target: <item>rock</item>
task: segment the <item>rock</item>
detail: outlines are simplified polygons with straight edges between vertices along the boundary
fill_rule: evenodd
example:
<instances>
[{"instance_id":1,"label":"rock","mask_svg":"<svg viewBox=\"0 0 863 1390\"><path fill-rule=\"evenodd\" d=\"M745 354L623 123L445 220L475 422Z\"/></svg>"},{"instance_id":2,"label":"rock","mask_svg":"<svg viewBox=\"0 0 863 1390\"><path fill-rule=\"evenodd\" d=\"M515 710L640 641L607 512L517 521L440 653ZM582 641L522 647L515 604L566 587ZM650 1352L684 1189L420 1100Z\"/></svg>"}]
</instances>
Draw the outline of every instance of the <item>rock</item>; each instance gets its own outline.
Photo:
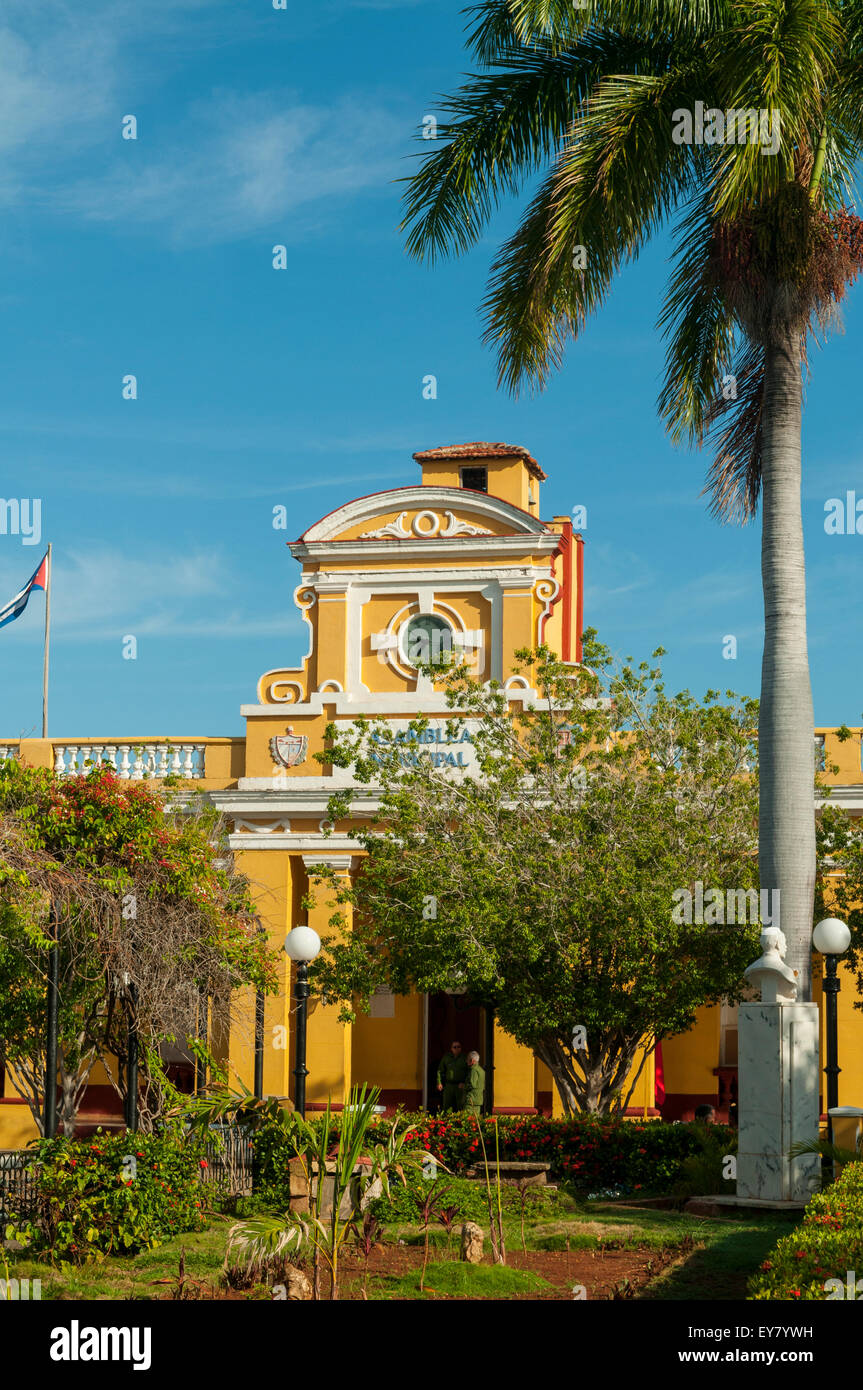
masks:
<instances>
[{"instance_id":1,"label":"rock","mask_svg":"<svg viewBox=\"0 0 863 1390\"><path fill-rule=\"evenodd\" d=\"M311 1301L313 1292L311 1283L302 1271L295 1267L290 1265L286 1267L284 1281L273 1285L273 1301Z\"/></svg>"},{"instance_id":2,"label":"rock","mask_svg":"<svg viewBox=\"0 0 863 1390\"><path fill-rule=\"evenodd\" d=\"M715 1217L719 1215L719 1205L709 1197L691 1198L684 1205L684 1214L692 1216Z\"/></svg>"},{"instance_id":3,"label":"rock","mask_svg":"<svg viewBox=\"0 0 863 1390\"><path fill-rule=\"evenodd\" d=\"M465 1262L476 1264L480 1263L483 1255L484 1233L481 1227L475 1223L468 1221L462 1225L460 1259Z\"/></svg>"}]
</instances>

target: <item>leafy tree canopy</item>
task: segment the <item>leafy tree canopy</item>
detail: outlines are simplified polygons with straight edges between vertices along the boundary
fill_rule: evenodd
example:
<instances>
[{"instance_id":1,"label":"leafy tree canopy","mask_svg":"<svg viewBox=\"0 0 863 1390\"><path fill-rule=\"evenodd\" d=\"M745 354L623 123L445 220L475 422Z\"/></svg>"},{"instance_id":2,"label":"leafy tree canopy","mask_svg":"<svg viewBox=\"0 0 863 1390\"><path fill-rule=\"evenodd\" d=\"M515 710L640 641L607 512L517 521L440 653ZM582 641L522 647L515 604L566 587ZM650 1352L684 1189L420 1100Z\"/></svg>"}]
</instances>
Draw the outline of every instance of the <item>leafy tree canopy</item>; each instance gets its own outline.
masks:
<instances>
[{"instance_id":1,"label":"leafy tree canopy","mask_svg":"<svg viewBox=\"0 0 863 1390\"><path fill-rule=\"evenodd\" d=\"M320 761L354 769L357 785L334 795L328 812L334 824L348 816L355 798L379 787L379 807L355 834L366 852L356 882L347 887L330 877L337 910L313 976L318 988L342 1002L345 1019L381 985L400 993L466 988L476 1000L493 1008L502 1027L548 1063L566 1109L607 1109L626 1104L642 1040L648 1055L661 1039L691 1027L697 1007L739 993L742 971L758 954L757 923L726 924L725 893L757 888L757 702L711 691L699 702L687 692L668 694L658 660L614 667L610 653L589 632L581 668L560 662L546 649L519 652L517 671L530 688L508 695L498 683L480 684L462 668L431 668L448 698L447 736L459 748L470 738L476 765L456 774L427 757L427 719L398 734L382 719L327 729L332 742ZM723 910L678 921L671 914L698 882L723 890Z\"/></svg>"},{"instance_id":2,"label":"leafy tree canopy","mask_svg":"<svg viewBox=\"0 0 863 1390\"><path fill-rule=\"evenodd\" d=\"M274 966L259 930L247 880L234 870L217 813L194 793L172 805L151 784L121 780L112 769L100 765L85 776L63 778L10 761L0 766L0 1038L10 1076L38 1120L44 1073L45 1005L49 952L56 940L60 967L60 1048L61 1118L69 1132L95 1060L100 1057L120 1095L125 1094L125 1077L115 1061L124 1057L130 1018L143 1041L145 1081L163 1040L187 1041L203 998L217 1010L229 1011L232 992L241 983L275 989ZM152 1078L153 1104L160 1105L157 1078Z\"/></svg>"}]
</instances>

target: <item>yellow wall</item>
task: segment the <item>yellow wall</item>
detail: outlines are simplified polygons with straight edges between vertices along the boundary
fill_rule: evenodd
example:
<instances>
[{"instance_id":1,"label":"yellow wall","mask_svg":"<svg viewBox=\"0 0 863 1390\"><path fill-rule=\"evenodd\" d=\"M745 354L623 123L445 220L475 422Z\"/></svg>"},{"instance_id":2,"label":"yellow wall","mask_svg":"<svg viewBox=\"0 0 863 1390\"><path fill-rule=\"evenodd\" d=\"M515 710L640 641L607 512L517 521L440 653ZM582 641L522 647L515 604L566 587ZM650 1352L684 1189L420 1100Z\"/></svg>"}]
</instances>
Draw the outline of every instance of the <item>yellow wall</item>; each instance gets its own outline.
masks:
<instances>
[{"instance_id":1,"label":"yellow wall","mask_svg":"<svg viewBox=\"0 0 863 1390\"><path fill-rule=\"evenodd\" d=\"M497 1108L533 1108L535 1104L535 1069L533 1055L530 1050L520 1045L508 1034L504 1032L496 1021L494 1031L494 1100Z\"/></svg>"},{"instance_id":2,"label":"yellow wall","mask_svg":"<svg viewBox=\"0 0 863 1390\"><path fill-rule=\"evenodd\" d=\"M697 1010L694 1026L686 1033L664 1041L662 1045L665 1092L691 1095L715 1095L717 1091L717 1080L713 1070L719 1064L720 1046L720 1010L718 1005Z\"/></svg>"},{"instance_id":3,"label":"yellow wall","mask_svg":"<svg viewBox=\"0 0 863 1390\"><path fill-rule=\"evenodd\" d=\"M11 1084L7 1081L7 1098L0 1101L0 1150L26 1148L30 1141L39 1138L39 1130L26 1103L16 1103L11 1099L13 1095Z\"/></svg>"},{"instance_id":4,"label":"yellow wall","mask_svg":"<svg viewBox=\"0 0 863 1390\"><path fill-rule=\"evenodd\" d=\"M371 635L387 629L400 609L418 611L417 589L397 578L400 593L374 592L374 576L406 568L397 542L376 547L367 563L357 559L357 540L405 513L407 527L423 506L400 507L396 496L385 495L378 517L353 522L327 542L328 550L293 545L305 574L294 600L308 622L311 654L296 668L284 667L261 676L256 699L265 710L248 718L246 738L171 739L206 745L205 776L198 785L214 792L237 787L241 778L318 778L330 775L312 756L324 748L324 728L329 719L351 717L346 697L316 693L326 680L348 687L348 594L333 592L332 577L346 586L361 565L372 596L363 604L358 672L362 686L387 698L416 690L417 677L401 675L372 650ZM463 493L447 503L454 516L498 537L475 551L431 538L408 563L417 576L446 567L457 577L460 568L492 572L502 595L500 666L507 676L515 649L535 645L545 612L544 640L555 650L562 650L563 598L548 610L553 590L544 576L564 579L563 557L552 552L569 523L566 516L555 517L541 538L484 511L482 494ZM359 1017L351 1029L338 1021L338 1006L311 1001L308 1031L308 1101L343 1103L352 1081L375 1083L390 1092L423 1090L423 1000L416 996L395 999L394 1018ZM321 814L284 815L290 826L281 832L258 807L236 828L234 840L239 867L249 876L271 943L280 948L290 927L304 922L327 935L332 906L325 891L308 912L303 903L309 880L302 853L287 846L284 835L319 840ZM699 1009L693 1029L662 1046L666 1094L699 1097L716 1094L720 1036L719 1007ZM539 518L540 485L522 456L423 460L422 485L460 489L462 467L483 466L488 472L488 494ZM265 1003L264 1088L268 1094L287 1095L293 1091L294 1008L289 961L280 953L280 993ZM495 1025L495 1101L503 1109L531 1109L538 1091L553 1092L556 1111L560 1107L549 1072ZM254 994L238 990L228 1018L213 1021L212 1045L248 1087L254 1072ZM845 968L840 999L840 1102L859 1103L863 1097L863 1015L852 1007L857 997L853 978ZM465 587L434 592L437 610L443 602L457 611L467 629L484 631L482 678L490 677L492 604L465 580ZM831 728L826 732L826 758L839 772L823 774L827 783L863 784L859 730L844 743ZM269 741L289 728L309 739L306 760L288 770L274 764ZM25 1107L0 1104L0 1147L36 1130ZM52 767L54 754L51 739L7 740L30 765ZM642 1109L654 1106L652 1060L643 1070L629 1105ZM573 659L577 607L578 541L571 548ZM243 838L257 832L275 835L271 847L242 848ZM293 704L318 700L321 712L294 712ZM394 704L380 712L402 719L405 709ZM337 832L350 833L351 822L339 824ZM328 857L328 841L321 841L321 858ZM125 743L160 741L127 737ZM522 582L531 571L544 577Z\"/></svg>"},{"instance_id":5,"label":"yellow wall","mask_svg":"<svg viewBox=\"0 0 863 1390\"><path fill-rule=\"evenodd\" d=\"M475 460L466 458L436 461L422 461L422 484L457 488L461 487L461 469L466 466L482 466L488 469L488 494L501 498L525 511L529 510L531 492L537 504L531 509L536 515L539 503L539 482L531 477L527 464L520 456L507 457L479 457Z\"/></svg>"},{"instance_id":6,"label":"yellow wall","mask_svg":"<svg viewBox=\"0 0 863 1390\"><path fill-rule=\"evenodd\" d=\"M423 1031L423 996L395 996L393 1018L374 1018L360 1012L353 1027L352 1054L352 1070L355 1085L364 1082L384 1089L422 1091Z\"/></svg>"}]
</instances>

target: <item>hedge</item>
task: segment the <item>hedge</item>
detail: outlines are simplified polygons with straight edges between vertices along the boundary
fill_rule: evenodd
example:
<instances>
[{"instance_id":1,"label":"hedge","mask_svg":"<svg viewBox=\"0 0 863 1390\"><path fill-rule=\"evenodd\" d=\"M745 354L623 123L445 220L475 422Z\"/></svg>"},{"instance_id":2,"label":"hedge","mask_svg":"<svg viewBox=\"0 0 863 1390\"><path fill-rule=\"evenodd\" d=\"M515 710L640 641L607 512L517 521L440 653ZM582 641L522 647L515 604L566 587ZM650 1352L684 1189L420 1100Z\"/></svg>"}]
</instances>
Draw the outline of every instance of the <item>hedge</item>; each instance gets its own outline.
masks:
<instances>
[{"instance_id":1,"label":"hedge","mask_svg":"<svg viewBox=\"0 0 863 1390\"><path fill-rule=\"evenodd\" d=\"M34 1219L19 1224L15 1234L35 1250L47 1250L53 1258L80 1262L99 1254L132 1254L156 1246L177 1233L202 1229L208 1201L201 1173L207 1162L202 1149L188 1136L137 1134L111 1135L98 1130L89 1139L71 1140L64 1137L39 1141L34 1147L34 1170L37 1187L37 1212Z\"/></svg>"},{"instance_id":2,"label":"hedge","mask_svg":"<svg viewBox=\"0 0 863 1390\"><path fill-rule=\"evenodd\" d=\"M737 1131L725 1126L584 1116L565 1119L505 1115L480 1118L488 1159L494 1161L496 1120L502 1159L548 1163L551 1178L579 1192L669 1193L683 1180L692 1161L710 1155L712 1171L721 1167L721 1155L736 1153ZM431 1153L455 1176L483 1161L476 1117L458 1112L440 1117L421 1113L397 1116L396 1123L416 1126L409 1142ZM275 1203L284 1198L290 1153L279 1135L263 1131L254 1136L257 1173L256 1191ZM380 1119L371 1127L369 1142L374 1143L375 1132L381 1134L395 1121ZM332 1121L331 1140L335 1144L338 1132L338 1116Z\"/></svg>"},{"instance_id":3,"label":"hedge","mask_svg":"<svg viewBox=\"0 0 863 1390\"><path fill-rule=\"evenodd\" d=\"M834 1183L808 1202L801 1225L782 1238L748 1283L748 1298L754 1300L826 1301L847 1299L849 1274L854 1284L860 1279L856 1300L863 1300L863 1162L854 1162L845 1166ZM831 1279L839 1282L828 1287L826 1282Z\"/></svg>"},{"instance_id":4,"label":"hedge","mask_svg":"<svg viewBox=\"0 0 863 1390\"><path fill-rule=\"evenodd\" d=\"M452 1177L442 1173L430 1182L414 1171L405 1175L404 1184L396 1177L391 1180L389 1196L382 1196L371 1201L371 1211L383 1224L421 1224L421 1203L432 1193L434 1201L430 1224L440 1224L438 1213L440 1209L449 1210L457 1221L472 1220L482 1223L489 1221L486 1184ZM543 1186L530 1186L522 1193L515 1185L501 1184L501 1204L505 1212L516 1216L524 1208L527 1217L541 1212L552 1216L558 1205L558 1193ZM497 1201L496 1190L493 1185L493 1201Z\"/></svg>"},{"instance_id":5,"label":"hedge","mask_svg":"<svg viewBox=\"0 0 863 1390\"><path fill-rule=\"evenodd\" d=\"M683 1173L685 1160L703 1154L706 1144L732 1154L736 1149L736 1132L728 1127L643 1121L583 1115L566 1119L552 1119L542 1116L502 1116L481 1118L483 1137L490 1160L495 1153L495 1121L499 1131L501 1159L547 1162L551 1177L581 1191L622 1190L629 1192L668 1192ZM458 1113L442 1117L416 1116L417 1130L412 1141L428 1150L452 1171L460 1173L482 1161L482 1149L475 1117Z\"/></svg>"}]
</instances>

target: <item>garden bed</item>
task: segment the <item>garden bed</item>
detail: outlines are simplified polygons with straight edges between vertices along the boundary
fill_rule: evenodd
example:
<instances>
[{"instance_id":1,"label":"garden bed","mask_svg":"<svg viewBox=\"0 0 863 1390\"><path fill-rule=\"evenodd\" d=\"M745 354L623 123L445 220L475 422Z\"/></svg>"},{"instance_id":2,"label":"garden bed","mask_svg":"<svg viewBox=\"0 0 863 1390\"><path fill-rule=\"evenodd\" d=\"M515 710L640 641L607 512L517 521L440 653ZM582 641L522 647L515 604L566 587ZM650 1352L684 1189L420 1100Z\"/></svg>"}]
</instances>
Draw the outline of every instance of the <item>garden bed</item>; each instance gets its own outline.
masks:
<instances>
[{"instance_id":1,"label":"garden bed","mask_svg":"<svg viewBox=\"0 0 863 1390\"><path fill-rule=\"evenodd\" d=\"M537 1250L507 1252L507 1266L494 1266L489 1256L478 1266L466 1265L456 1259L430 1262L425 1278L426 1290L421 1294L418 1286L424 1255L420 1248L387 1244L374 1251L369 1261L367 1291L369 1300L392 1298L422 1298L427 1300L500 1298L536 1301L573 1301L577 1287L582 1286L589 1301L634 1297L681 1253L676 1249L661 1251L651 1249ZM345 1262L341 1277L341 1298L348 1301L363 1298L363 1261L351 1252ZM535 1285L507 1277L513 1274L534 1277L543 1283ZM464 1291L453 1291L451 1285L463 1281Z\"/></svg>"}]
</instances>

